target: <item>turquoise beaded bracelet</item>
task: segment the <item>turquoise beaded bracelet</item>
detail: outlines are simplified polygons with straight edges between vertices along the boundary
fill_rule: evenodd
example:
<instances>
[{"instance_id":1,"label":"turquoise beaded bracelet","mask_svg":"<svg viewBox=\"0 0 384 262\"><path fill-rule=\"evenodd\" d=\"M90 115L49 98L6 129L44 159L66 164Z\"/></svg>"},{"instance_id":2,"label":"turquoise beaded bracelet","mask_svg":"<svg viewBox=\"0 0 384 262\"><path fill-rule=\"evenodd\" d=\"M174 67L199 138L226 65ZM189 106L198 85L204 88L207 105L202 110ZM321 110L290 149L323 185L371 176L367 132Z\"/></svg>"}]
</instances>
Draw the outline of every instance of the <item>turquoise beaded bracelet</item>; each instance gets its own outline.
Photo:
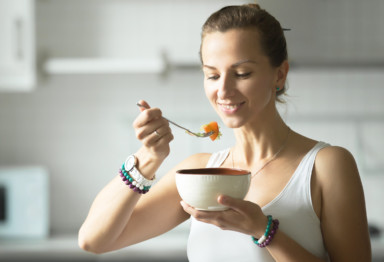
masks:
<instances>
[{"instance_id":1,"label":"turquoise beaded bracelet","mask_svg":"<svg viewBox=\"0 0 384 262\"><path fill-rule=\"evenodd\" d=\"M266 239L268 236L270 232L272 221L273 220L271 215L268 215L267 218L268 218L268 222L265 233L264 234L260 239L256 239L256 238L252 236L252 238L255 244L259 245L263 243Z\"/></svg>"},{"instance_id":2,"label":"turquoise beaded bracelet","mask_svg":"<svg viewBox=\"0 0 384 262\"><path fill-rule=\"evenodd\" d=\"M268 215L267 218L268 218L268 222L265 233L259 238L261 239L256 239L253 235L252 238L253 242L258 246L260 247L264 247L270 244L277 230L279 225L279 221L277 219L273 220L271 215ZM271 230L271 226L273 222L273 227Z\"/></svg>"},{"instance_id":3,"label":"turquoise beaded bracelet","mask_svg":"<svg viewBox=\"0 0 384 262\"><path fill-rule=\"evenodd\" d=\"M125 166L124 163L119 171L120 175L120 176L125 184L129 186L132 190L141 194L144 194L148 192L151 187L152 186L145 186L141 184L136 181L130 176L128 171L125 170Z\"/></svg>"}]
</instances>

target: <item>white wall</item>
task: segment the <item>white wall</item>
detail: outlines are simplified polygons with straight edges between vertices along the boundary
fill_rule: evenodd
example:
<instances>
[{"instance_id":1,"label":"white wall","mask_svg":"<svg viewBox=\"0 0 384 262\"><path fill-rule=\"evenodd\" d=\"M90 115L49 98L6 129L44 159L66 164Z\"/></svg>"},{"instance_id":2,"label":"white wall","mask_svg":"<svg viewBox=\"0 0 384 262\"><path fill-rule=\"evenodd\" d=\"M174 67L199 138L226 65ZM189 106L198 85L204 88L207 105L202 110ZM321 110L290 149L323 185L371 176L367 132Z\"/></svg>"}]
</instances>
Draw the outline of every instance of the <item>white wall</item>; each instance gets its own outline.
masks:
<instances>
[{"instance_id":1,"label":"white wall","mask_svg":"<svg viewBox=\"0 0 384 262\"><path fill-rule=\"evenodd\" d=\"M201 74L197 72L187 73L176 73L166 80L153 76L125 76L121 75L107 76L70 76L52 77L40 86L35 92L28 94L0 94L0 165L42 165L47 167L50 173L51 195L51 223L54 232L75 232L84 218L91 202L97 192L114 176L127 155L135 151L139 146L135 139L131 124L138 111L134 103L141 98L147 99L151 104L162 108L166 116L194 130L211 119L219 121L205 99L203 94ZM289 96L281 111L293 129L313 138L346 147L354 154L358 162L365 189L370 222L383 223L384 209L378 200L383 199L384 173L384 140L381 136L384 132L384 107L383 103L384 91L381 87L384 79L381 69L376 70L334 70L330 71L304 70L292 71L289 80ZM172 143L172 154L159 172L159 176L180 160L192 153L203 151L211 152L231 145L233 138L229 130L223 128L223 137L221 141L200 140L189 136L175 129L175 139Z\"/></svg>"},{"instance_id":2,"label":"white wall","mask_svg":"<svg viewBox=\"0 0 384 262\"><path fill-rule=\"evenodd\" d=\"M212 120L219 121L205 99L202 87L202 74L196 70L192 71L175 70L167 77L152 74L78 75L42 75L36 91L29 93L0 93L0 166L31 165L42 165L47 167L50 173L51 215L51 226L54 233L76 232L84 218L95 195L117 172L124 158L140 146L135 139L131 125L138 111L135 104L138 99L147 99L151 105L161 107L166 116L192 129ZM282 114L293 129L313 138L346 147L354 154L359 165L366 195L369 221L383 225L384 210L379 201L384 198L384 140L381 136L384 132L384 91L383 87L384 76L382 67L342 68L322 66L305 69L293 68L289 78L289 95L286 106L281 107ZM127 28L126 36L103 29L117 28L126 29L121 22L125 5L134 5L134 1L110 1L111 5L99 0L88 10L89 1L51 1L37 1L38 48L41 62L45 56L61 57L104 56L157 55L157 49L151 47L167 46L173 60L195 62L198 47L200 19L212 10L227 3L240 1L212 1L212 5L206 6L204 1L180 1L176 10L175 1L144 1L135 4L137 12L144 13L147 20L154 16L150 26L140 27L141 16L126 19L139 23ZM190 154L201 151L214 151L230 146L233 140L230 130L223 128L223 137L221 141L200 140L186 135L181 131L175 130L175 139L172 144L172 154L159 171L160 176L174 164ZM299 9L300 3L296 3L295 15L290 22L287 15L283 19L286 24L299 24L304 19ZM300 59L300 51L296 46L295 38L291 34L288 38L288 44L293 46L293 57ZM272 13L283 13L284 8L271 5ZM149 44L156 30L160 30L153 45ZM131 39L144 39L143 44L131 43ZM113 20L115 12L121 9L120 18ZM155 24L162 20L167 28ZM162 14L167 16L168 20L158 19ZM375 0L374 8L383 7ZM194 29L188 27L191 19ZM139 45L144 49L136 50ZM370 52L366 57L372 57Z\"/></svg>"}]
</instances>

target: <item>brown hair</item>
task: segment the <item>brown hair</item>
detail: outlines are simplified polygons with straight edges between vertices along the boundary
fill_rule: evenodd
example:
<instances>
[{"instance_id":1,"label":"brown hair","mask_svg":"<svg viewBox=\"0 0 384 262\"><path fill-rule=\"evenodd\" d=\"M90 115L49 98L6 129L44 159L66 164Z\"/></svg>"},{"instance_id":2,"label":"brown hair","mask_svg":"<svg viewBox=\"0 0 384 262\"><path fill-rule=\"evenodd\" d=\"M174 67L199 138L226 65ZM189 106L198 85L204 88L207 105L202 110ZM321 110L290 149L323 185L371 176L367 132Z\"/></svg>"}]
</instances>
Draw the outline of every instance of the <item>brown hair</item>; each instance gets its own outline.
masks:
<instances>
[{"instance_id":1,"label":"brown hair","mask_svg":"<svg viewBox=\"0 0 384 262\"><path fill-rule=\"evenodd\" d=\"M257 4L244 4L246 5L232 6L227 6L215 12L207 19L202 28L201 41L208 34L214 32L225 32L231 29L255 28L259 33L261 37L261 47L263 51L268 58L272 66L277 67L281 65L284 61L288 59L287 46L283 30L279 22L271 15ZM285 93L285 86L277 92L277 97ZM200 46L200 57L202 62L201 50Z\"/></svg>"}]
</instances>

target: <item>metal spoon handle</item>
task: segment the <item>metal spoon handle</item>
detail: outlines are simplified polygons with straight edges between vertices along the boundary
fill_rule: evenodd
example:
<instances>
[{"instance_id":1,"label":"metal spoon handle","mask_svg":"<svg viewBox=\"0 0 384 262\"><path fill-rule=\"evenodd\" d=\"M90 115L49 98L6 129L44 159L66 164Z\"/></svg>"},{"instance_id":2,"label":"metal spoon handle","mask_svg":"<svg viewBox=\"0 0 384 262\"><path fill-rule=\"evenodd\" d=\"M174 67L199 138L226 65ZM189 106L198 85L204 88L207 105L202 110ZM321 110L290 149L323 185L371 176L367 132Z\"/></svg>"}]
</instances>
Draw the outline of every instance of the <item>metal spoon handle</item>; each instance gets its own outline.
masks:
<instances>
[{"instance_id":1,"label":"metal spoon handle","mask_svg":"<svg viewBox=\"0 0 384 262\"><path fill-rule=\"evenodd\" d=\"M164 117L163 118L165 119L170 123L177 127L182 129L186 131L188 134L198 137L205 137L209 136L213 134L213 132L205 133L195 133L184 127ZM141 103L136 103L136 105L143 108L147 109L149 108L145 106L140 104Z\"/></svg>"}]
</instances>

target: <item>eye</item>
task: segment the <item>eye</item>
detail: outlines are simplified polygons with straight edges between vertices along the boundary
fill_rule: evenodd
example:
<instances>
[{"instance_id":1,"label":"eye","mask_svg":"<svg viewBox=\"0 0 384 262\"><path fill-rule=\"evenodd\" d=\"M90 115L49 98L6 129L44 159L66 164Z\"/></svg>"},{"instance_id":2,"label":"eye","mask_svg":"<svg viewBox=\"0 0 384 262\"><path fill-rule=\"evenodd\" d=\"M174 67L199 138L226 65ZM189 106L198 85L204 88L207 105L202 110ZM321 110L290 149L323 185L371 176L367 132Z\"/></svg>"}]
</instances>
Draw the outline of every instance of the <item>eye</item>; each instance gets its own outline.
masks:
<instances>
[{"instance_id":1,"label":"eye","mask_svg":"<svg viewBox=\"0 0 384 262\"><path fill-rule=\"evenodd\" d=\"M207 78L207 80L217 80L219 77L219 75L208 75Z\"/></svg>"},{"instance_id":2,"label":"eye","mask_svg":"<svg viewBox=\"0 0 384 262\"><path fill-rule=\"evenodd\" d=\"M246 78L250 76L251 74L251 72L246 72L248 73L236 73L235 75L240 78Z\"/></svg>"}]
</instances>

